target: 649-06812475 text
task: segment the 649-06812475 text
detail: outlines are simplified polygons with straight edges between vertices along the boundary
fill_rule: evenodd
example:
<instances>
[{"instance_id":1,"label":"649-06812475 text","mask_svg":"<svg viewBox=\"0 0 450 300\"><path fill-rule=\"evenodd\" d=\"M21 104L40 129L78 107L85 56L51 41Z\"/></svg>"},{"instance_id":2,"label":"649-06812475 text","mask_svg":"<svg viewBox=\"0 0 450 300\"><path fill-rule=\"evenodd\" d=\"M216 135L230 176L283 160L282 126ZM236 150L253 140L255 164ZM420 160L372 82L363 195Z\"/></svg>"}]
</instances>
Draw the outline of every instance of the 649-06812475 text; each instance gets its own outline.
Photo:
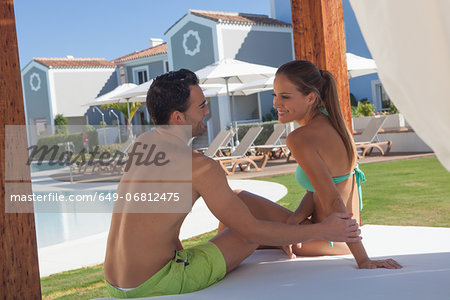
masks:
<instances>
[{"instance_id":1,"label":"649-06812475 text","mask_svg":"<svg viewBox=\"0 0 450 300\"><path fill-rule=\"evenodd\" d=\"M180 192L173 193L169 192L159 193L155 192L139 193L127 193L123 194L103 192L95 192L82 194L76 193L66 195L56 192L52 192L48 193L42 193L38 194L34 193L28 194L14 194L10 195L10 202L75 202L93 202L97 201L104 202L114 202L120 200L124 200L130 202L176 202L180 201Z\"/></svg>"}]
</instances>

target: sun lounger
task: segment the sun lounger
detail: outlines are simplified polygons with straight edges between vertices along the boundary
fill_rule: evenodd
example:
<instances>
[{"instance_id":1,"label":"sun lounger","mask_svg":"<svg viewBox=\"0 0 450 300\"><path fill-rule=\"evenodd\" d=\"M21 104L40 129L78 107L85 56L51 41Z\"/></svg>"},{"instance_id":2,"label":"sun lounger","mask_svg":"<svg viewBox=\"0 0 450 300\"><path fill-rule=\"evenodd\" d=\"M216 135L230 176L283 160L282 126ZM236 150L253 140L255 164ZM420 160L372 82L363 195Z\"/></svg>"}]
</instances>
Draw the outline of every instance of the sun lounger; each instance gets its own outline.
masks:
<instances>
[{"instance_id":1,"label":"sun lounger","mask_svg":"<svg viewBox=\"0 0 450 300\"><path fill-rule=\"evenodd\" d=\"M214 157L214 159L220 163L223 169L227 175L235 173L236 167L240 167L241 171L248 171L252 164L258 172L265 167L268 159L268 154L260 155L246 155L249 151L251 146L254 142L262 130L262 127L251 127L245 135L237 148L229 156L223 157ZM254 161L263 160L260 168ZM230 166L232 170L228 171L228 166Z\"/></svg>"},{"instance_id":2,"label":"sun lounger","mask_svg":"<svg viewBox=\"0 0 450 300\"><path fill-rule=\"evenodd\" d=\"M354 138L357 150L361 150L361 154L357 154L363 158L366 154L370 155L375 148L379 150L383 156L390 151L392 145L392 141L379 141L377 136L378 132L381 128L386 119L386 116L379 116L373 117L370 121L367 126L360 135L355 135ZM383 145L387 145L385 152L382 147Z\"/></svg>"},{"instance_id":3,"label":"sun lounger","mask_svg":"<svg viewBox=\"0 0 450 300\"><path fill-rule=\"evenodd\" d=\"M207 148L201 148L196 150L203 151L204 155L212 158L218 156L222 156L220 150L226 146L230 140L232 136L230 130L223 130L219 132L211 143Z\"/></svg>"},{"instance_id":4,"label":"sun lounger","mask_svg":"<svg viewBox=\"0 0 450 300\"><path fill-rule=\"evenodd\" d=\"M123 170L124 164L120 164L121 160L125 161L128 149L130 148L134 141L134 139L130 138L123 144L119 150L123 155L119 155L114 161L106 163L107 159L103 160L96 159L91 162L87 161L83 164L78 164L78 172L81 174L86 174L90 166L91 168L90 173L95 174L101 174L108 173L112 174L116 173L120 174Z\"/></svg>"},{"instance_id":5,"label":"sun lounger","mask_svg":"<svg viewBox=\"0 0 450 300\"><path fill-rule=\"evenodd\" d=\"M274 124L274 129L272 133L267 140L264 145L259 145L254 147L256 153L268 154L270 159L285 157L288 158L287 147L285 144L280 144L280 138L282 137L286 130L285 124Z\"/></svg>"}]
</instances>

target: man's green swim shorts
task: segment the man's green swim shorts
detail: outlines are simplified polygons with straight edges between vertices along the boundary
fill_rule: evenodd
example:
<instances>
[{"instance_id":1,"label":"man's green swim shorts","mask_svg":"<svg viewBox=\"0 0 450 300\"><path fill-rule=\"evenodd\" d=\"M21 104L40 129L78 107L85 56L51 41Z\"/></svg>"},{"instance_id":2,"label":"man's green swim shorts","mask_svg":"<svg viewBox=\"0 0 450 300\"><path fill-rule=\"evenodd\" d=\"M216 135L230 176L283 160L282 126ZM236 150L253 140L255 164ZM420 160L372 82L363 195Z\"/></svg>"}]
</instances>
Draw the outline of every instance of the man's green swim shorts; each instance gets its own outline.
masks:
<instances>
[{"instance_id":1,"label":"man's green swim shorts","mask_svg":"<svg viewBox=\"0 0 450 300\"><path fill-rule=\"evenodd\" d=\"M226 273L226 264L223 255L217 246L210 241L201 245L177 251L174 258L149 279L134 289L127 291L123 291L113 286L107 282L107 289L110 296L117 298L127 298L146 297L187 293L197 291L205 288L215 283L223 278Z\"/></svg>"}]
</instances>

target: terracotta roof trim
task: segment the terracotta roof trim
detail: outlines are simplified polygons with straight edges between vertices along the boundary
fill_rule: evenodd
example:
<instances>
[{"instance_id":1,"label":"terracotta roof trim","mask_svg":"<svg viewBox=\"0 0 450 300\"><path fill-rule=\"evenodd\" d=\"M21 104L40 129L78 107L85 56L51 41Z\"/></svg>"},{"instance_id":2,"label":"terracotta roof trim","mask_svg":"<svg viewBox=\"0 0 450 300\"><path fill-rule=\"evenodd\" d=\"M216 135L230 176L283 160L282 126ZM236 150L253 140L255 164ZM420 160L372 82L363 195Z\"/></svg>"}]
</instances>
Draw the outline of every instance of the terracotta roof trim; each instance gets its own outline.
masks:
<instances>
[{"instance_id":1,"label":"terracotta roof trim","mask_svg":"<svg viewBox=\"0 0 450 300\"><path fill-rule=\"evenodd\" d=\"M69 57L71 58L64 57L66 58L33 58L33 60L41 64L50 68L109 68L116 67L115 63L107 60L104 58L77 58Z\"/></svg>"},{"instance_id":2,"label":"terracotta roof trim","mask_svg":"<svg viewBox=\"0 0 450 300\"><path fill-rule=\"evenodd\" d=\"M226 12L213 11L193 10L192 9L188 11L193 15L209 19L215 21L219 23L234 24L255 24L268 26L291 27L292 25L288 23L268 17L267 15L255 14L244 13Z\"/></svg>"},{"instance_id":3,"label":"terracotta roof trim","mask_svg":"<svg viewBox=\"0 0 450 300\"><path fill-rule=\"evenodd\" d=\"M167 43L163 43L154 47L149 48L139 51L134 52L115 59L114 58L113 62L117 63L129 61L147 57L155 56L159 55L166 54L168 53L167 48Z\"/></svg>"}]
</instances>

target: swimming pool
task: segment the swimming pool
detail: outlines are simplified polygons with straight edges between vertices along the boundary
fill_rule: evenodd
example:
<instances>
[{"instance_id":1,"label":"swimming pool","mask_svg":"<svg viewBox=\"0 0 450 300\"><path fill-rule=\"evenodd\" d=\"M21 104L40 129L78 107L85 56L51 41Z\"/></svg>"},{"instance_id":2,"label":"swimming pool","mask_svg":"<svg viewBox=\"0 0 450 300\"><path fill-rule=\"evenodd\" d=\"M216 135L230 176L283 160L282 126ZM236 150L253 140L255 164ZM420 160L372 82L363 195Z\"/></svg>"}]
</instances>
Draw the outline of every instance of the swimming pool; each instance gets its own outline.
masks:
<instances>
[{"instance_id":1,"label":"swimming pool","mask_svg":"<svg viewBox=\"0 0 450 300\"><path fill-rule=\"evenodd\" d=\"M35 221L37 241L38 248L45 247L85 237L104 232L109 231L110 221L112 216L111 212L92 212L88 213L72 212L58 213L52 212L48 213L38 212L34 214L35 216ZM116 190L111 190L107 191L98 191L96 192L109 193L114 193ZM67 191L61 193L68 195L72 193ZM111 203L111 209L113 204Z\"/></svg>"},{"instance_id":2,"label":"swimming pool","mask_svg":"<svg viewBox=\"0 0 450 300\"><path fill-rule=\"evenodd\" d=\"M35 173L33 172L38 172L43 171L60 169L66 167L65 165L53 164L55 165L50 165L48 161L41 161L43 162L39 165L36 161L32 161L30 165L30 172Z\"/></svg>"}]
</instances>

